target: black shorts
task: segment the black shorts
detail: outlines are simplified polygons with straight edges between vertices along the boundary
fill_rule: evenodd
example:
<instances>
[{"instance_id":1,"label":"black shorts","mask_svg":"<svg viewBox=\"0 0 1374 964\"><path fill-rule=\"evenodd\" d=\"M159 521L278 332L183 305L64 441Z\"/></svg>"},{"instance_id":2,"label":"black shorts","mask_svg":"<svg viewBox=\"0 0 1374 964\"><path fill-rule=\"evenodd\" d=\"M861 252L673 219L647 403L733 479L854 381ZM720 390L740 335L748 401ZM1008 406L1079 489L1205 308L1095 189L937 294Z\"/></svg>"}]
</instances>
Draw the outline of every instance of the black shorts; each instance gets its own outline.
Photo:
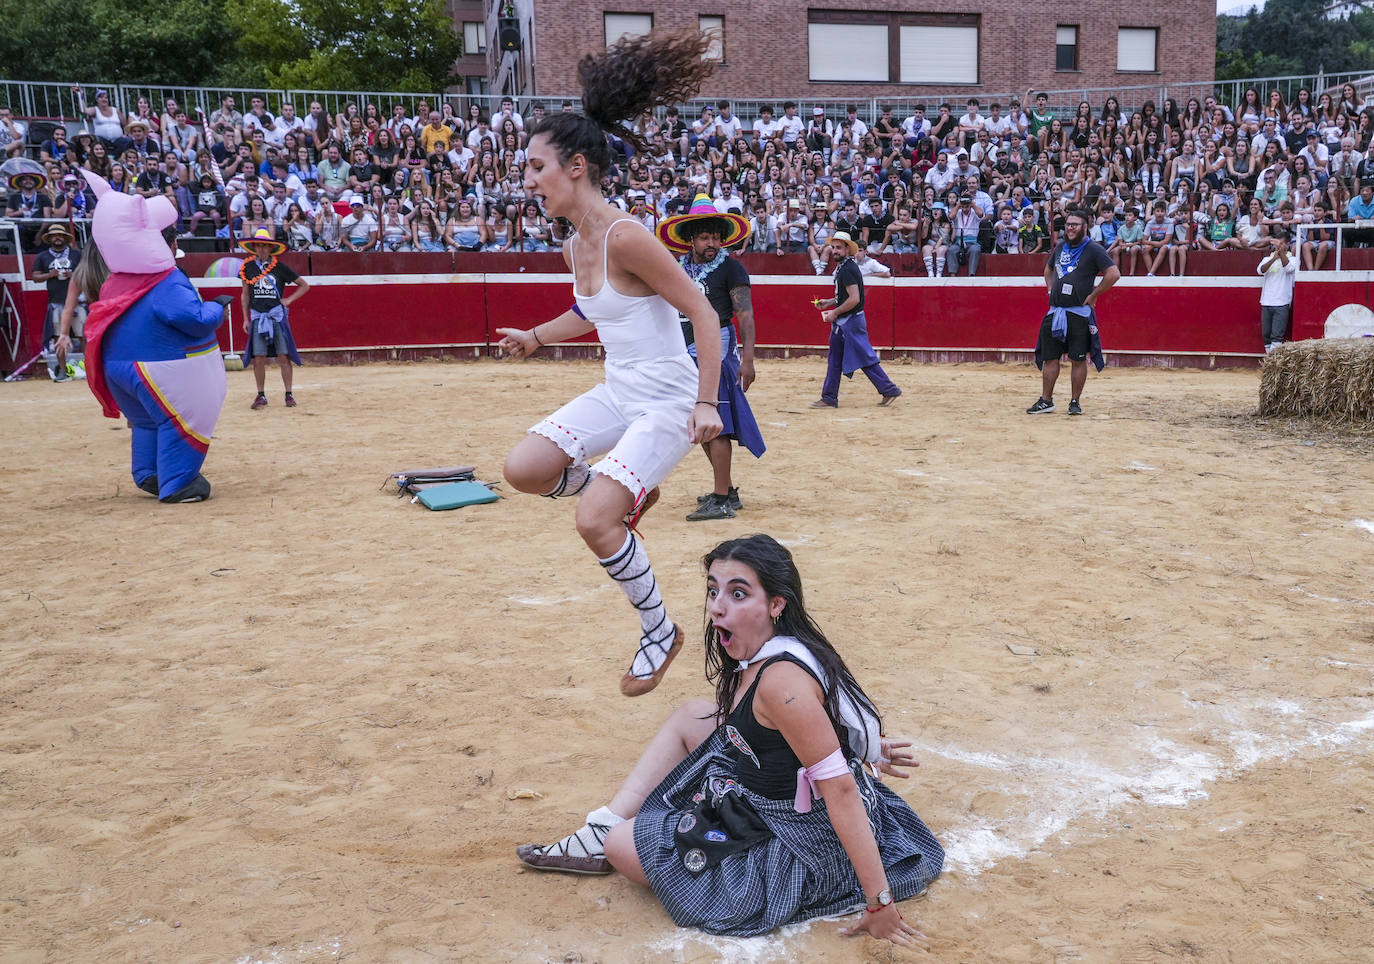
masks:
<instances>
[{"instance_id":1,"label":"black shorts","mask_svg":"<svg viewBox=\"0 0 1374 964\"><path fill-rule=\"evenodd\" d=\"M1041 359L1045 361L1056 361L1066 353L1072 361L1085 361L1091 345L1090 318L1070 313L1067 317L1067 330L1065 338L1057 338L1052 332L1052 317L1047 314L1043 319L1039 338L1038 349Z\"/></svg>"}]
</instances>

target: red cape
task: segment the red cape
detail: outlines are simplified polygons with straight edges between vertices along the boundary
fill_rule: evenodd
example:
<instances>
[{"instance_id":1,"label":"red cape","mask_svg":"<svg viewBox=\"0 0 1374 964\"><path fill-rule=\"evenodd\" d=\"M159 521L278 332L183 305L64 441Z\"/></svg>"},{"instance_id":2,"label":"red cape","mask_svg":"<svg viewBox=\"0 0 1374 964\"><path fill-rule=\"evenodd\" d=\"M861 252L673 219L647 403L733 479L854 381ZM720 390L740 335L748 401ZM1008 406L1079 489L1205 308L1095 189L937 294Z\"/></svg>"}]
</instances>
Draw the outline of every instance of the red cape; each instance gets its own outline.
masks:
<instances>
[{"instance_id":1,"label":"red cape","mask_svg":"<svg viewBox=\"0 0 1374 964\"><path fill-rule=\"evenodd\" d=\"M169 269L163 272L150 274L112 273L102 287L99 300L90 306L84 330L86 345L84 353L88 386L101 404L105 417L115 418L119 416L120 410L105 380L101 342L105 331L146 294L176 269Z\"/></svg>"}]
</instances>

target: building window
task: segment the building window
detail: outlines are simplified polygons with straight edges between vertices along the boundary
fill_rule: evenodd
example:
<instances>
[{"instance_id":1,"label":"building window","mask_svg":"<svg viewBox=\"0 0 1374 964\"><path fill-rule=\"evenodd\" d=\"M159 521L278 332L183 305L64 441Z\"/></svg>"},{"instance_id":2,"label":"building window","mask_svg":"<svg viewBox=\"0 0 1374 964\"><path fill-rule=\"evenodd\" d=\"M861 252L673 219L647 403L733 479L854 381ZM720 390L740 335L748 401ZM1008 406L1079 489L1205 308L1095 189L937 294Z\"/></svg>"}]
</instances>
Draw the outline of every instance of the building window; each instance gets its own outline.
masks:
<instances>
[{"instance_id":1,"label":"building window","mask_svg":"<svg viewBox=\"0 0 1374 964\"><path fill-rule=\"evenodd\" d=\"M648 13L614 13L606 12L604 16L605 43L608 48L623 38L635 38L649 35L653 29L653 15Z\"/></svg>"},{"instance_id":2,"label":"building window","mask_svg":"<svg viewBox=\"0 0 1374 964\"><path fill-rule=\"evenodd\" d=\"M1121 72L1157 72L1157 50L1158 28L1123 28L1118 30L1118 61L1117 70Z\"/></svg>"},{"instance_id":3,"label":"building window","mask_svg":"<svg viewBox=\"0 0 1374 964\"><path fill-rule=\"evenodd\" d=\"M886 81L890 78L887 51L889 27L885 24L809 23L810 68L809 79L813 81Z\"/></svg>"},{"instance_id":4,"label":"building window","mask_svg":"<svg viewBox=\"0 0 1374 964\"><path fill-rule=\"evenodd\" d=\"M1078 71L1078 26L1056 26L1056 59L1055 70L1060 71Z\"/></svg>"},{"instance_id":5,"label":"building window","mask_svg":"<svg viewBox=\"0 0 1374 964\"><path fill-rule=\"evenodd\" d=\"M702 59L720 62L724 62L724 15L698 15L699 30L710 38L711 43Z\"/></svg>"},{"instance_id":6,"label":"building window","mask_svg":"<svg viewBox=\"0 0 1374 964\"><path fill-rule=\"evenodd\" d=\"M467 76L465 79L465 88L467 93L471 95L484 95L488 93L489 89L489 83L487 78L483 76Z\"/></svg>"},{"instance_id":7,"label":"building window","mask_svg":"<svg viewBox=\"0 0 1374 964\"><path fill-rule=\"evenodd\" d=\"M901 25L900 30L900 80L904 83L935 83L976 84L978 80L978 27L931 25Z\"/></svg>"},{"instance_id":8,"label":"building window","mask_svg":"<svg viewBox=\"0 0 1374 964\"><path fill-rule=\"evenodd\" d=\"M486 52L486 39L485 22L463 22L463 29L464 44L463 51L465 55L482 54Z\"/></svg>"},{"instance_id":9,"label":"building window","mask_svg":"<svg viewBox=\"0 0 1374 964\"><path fill-rule=\"evenodd\" d=\"M809 9L808 14L810 81L825 81L978 84L980 19L978 15L909 13Z\"/></svg>"}]
</instances>

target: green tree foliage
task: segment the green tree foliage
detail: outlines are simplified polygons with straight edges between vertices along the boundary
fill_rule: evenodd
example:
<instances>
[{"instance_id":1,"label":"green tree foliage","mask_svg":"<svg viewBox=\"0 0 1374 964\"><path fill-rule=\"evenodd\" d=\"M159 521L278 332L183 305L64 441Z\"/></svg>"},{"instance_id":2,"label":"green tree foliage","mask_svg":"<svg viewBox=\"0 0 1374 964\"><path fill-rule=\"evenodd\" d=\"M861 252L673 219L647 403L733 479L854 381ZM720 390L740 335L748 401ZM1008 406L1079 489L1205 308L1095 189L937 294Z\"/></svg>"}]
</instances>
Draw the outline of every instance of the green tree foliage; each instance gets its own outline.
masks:
<instances>
[{"instance_id":1,"label":"green tree foliage","mask_svg":"<svg viewBox=\"0 0 1374 964\"><path fill-rule=\"evenodd\" d=\"M462 54L461 40L442 0L38 0L0 0L0 73L5 79L145 84L369 90L437 91L451 84L453 61Z\"/></svg>"},{"instance_id":2,"label":"green tree foliage","mask_svg":"<svg viewBox=\"0 0 1374 964\"><path fill-rule=\"evenodd\" d=\"M1251 8L1245 16L1218 16L1216 77L1221 80L1268 76L1361 70L1374 62L1374 13L1363 12L1344 20L1330 20L1325 17L1326 0L1268 0L1262 9Z\"/></svg>"},{"instance_id":3,"label":"green tree foliage","mask_svg":"<svg viewBox=\"0 0 1374 964\"><path fill-rule=\"evenodd\" d=\"M104 82L192 85L213 75L219 65L221 45L228 29L223 4L214 0L44 0L38 4L21 0L0 0L0 65L6 78L54 81L96 80Z\"/></svg>"},{"instance_id":4,"label":"green tree foliage","mask_svg":"<svg viewBox=\"0 0 1374 964\"><path fill-rule=\"evenodd\" d=\"M453 61L462 53L461 40L441 0L228 0L225 9L236 38L233 61L225 65L224 80L262 83L283 88L428 91L441 89L451 82Z\"/></svg>"}]
</instances>

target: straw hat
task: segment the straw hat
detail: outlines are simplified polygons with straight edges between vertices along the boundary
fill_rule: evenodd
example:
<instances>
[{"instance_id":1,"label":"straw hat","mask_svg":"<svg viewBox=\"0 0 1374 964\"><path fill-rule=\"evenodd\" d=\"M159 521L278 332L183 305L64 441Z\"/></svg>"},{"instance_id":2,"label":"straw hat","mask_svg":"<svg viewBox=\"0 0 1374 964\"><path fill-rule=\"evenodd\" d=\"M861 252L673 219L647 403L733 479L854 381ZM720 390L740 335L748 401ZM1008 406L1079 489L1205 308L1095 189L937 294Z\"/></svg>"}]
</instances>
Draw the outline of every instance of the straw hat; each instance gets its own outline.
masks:
<instances>
[{"instance_id":1,"label":"straw hat","mask_svg":"<svg viewBox=\"0 0 1374 964\"><path fill-rule=\"evenodd\" d=\"M271 246L273 254L280 254L286 250L286 245L272 237L271 233L265 228L258 228L252 238L244 238L239 241L239 248L255 255L259 253L256 248L265 245Z\"/></svg>"},{"instance_id":2,"label":"straw hat","mask_svg":"<svg viewBox=\"0 0 1374 964\"><path fill-rule=\"evenodd\" d=\"M72 241L73 235L66 225L55 223L49 225L43 230L39 236L40 240L46 240L55 234L59 234L65 237L68 241Z\"/></svg>"},{"instance_id":3,"label":"straw hat","mask_svg":"<svg viewBox=\"0 0 1374 964\"><path fill-rule=\"evenodd\" d=\"M34 171L24 170L10 176L9 180L12 187L21 187L21 182L25 179L32 179L31 187L34 189L41 189L46 183L46 178L44 175Z\"/></svg>"},{"instance_id":4,"label":"straw hat","mask_svg":"<svg viewBox=\"0 0 1374 964\"><path fill-rule=\"evenodd\" d=\"M668 248L676 253L684 253L692 248L691 240L683 235L682 228L691 222L713 218L726 222L729 229L722 241L724 247L733 247L748 237L751 229L748 219L734 212L719 212L706 194L697 194L687 213L666 218L658 225L657 232L660 239Z\"/></svg>"},{"instance_id":5,"label":"straw hat","mask_svg":"<svg viewBox=\"0 0 1374 964\"><path fill-rule=\"evenodd\" d=\"M859 252L859 245L851 237L848 232L842 231L836 231L831 236L831 241L839 241L845 243L849 250L851 257Z\"/></svg>"}]
</instances>

